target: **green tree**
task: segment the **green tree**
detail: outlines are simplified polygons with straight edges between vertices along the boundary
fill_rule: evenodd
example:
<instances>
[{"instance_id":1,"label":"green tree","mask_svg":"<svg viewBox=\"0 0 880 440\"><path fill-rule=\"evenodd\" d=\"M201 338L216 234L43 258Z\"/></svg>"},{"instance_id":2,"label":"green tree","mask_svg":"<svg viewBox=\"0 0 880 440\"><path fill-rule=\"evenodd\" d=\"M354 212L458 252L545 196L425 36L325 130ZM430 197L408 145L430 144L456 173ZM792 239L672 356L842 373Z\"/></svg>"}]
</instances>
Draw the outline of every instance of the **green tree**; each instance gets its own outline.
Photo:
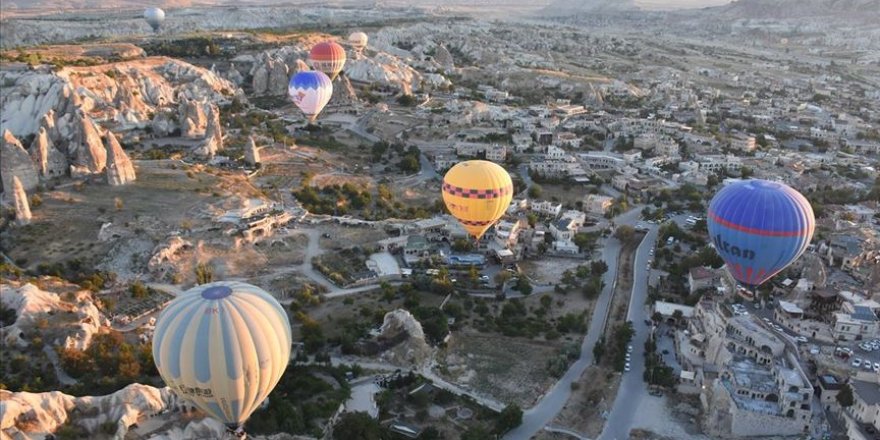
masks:
<instances>
[{"instance_id":1,"label":"green tree","mask_svg":"<svg viewBox=\"0 0 880 440\"><path fill-rule=\"evenodd\" d=\"M200 285L209 283L213 281L213 271L212 267L205 263L200 263L195 267L196 284Z\"/></svg>"},{"instance_id":2,"label":"green tree","mask_svg":"<svg viewBox=\"0 0 880 440\"><path fill-rule=\"evenodd\" d=\"M495 434L503 434L518 426L522 423L522 419L523 413L520 407L516 404L510 404L503 409L496 421L495 430Z\"/></svg>"},{"instance_id":3,"label":"green tree","mask_svg":"<svg viewBox=\"0 0 880 440\"><path fill-rule=\"evenodd\" d=\"M541 186L537 184L533 184L529 189L528 192L528 196L531 198L536 199L541 197L543 190Z\"/></svg>"},{"instance_id":4,"label":"green tree","mask_svg":"<svg viewBox=\"0 0 880 440\"><path fill-rule=\"evenodd\" d=\"M141 299L146 298L149 294L149 292L145 285L139 280L137 280L130 286L129 290L132 297L136 299Z\"/></svg>"},{"instance_id":5,"label":"green tree","mask_svg":"<svg viewBox=\"0 0 880 440\"><path fill-rule=\"evenodd\" d=\"M355 439L362 440L382 440L382 429L378 422L372 419L367 413L361 412L354 412L352 413L344 413L333 428L333 439L338 440L351 440Z\"/></svg>"},{"instance_id":6,"label":"green tree","mask_svg":"<svg viewBox=\"0 0 880 440\"><path fill-rule=\"evenodd\" d=\"M515 288L517 290L526 296L532 294L533 288L527 279L522 275L517 281Z\"/></svg>"},{"instance_id":7,"label":"green tree","mask_svg":"<svg viewBox=\"0 0 880 440\"><path fill-rule=\"evenodd\" d=\"M854 401L852 389L850 385L846 383L841 389L837 395L836 399L841 406L845 408L853 405Z\"/></svg>"},{"instance_id":8,"label":"green tree","mask_svg":"<svg viewBox=\"0 0 880 440\"><path fill-rule=\"evenodd\" d=\"M627 243L633 240L635 236L635 231L633 227L628 225L621 225L616 228L614 235L617 239L624 243Z\"/></svg>"}]
</instances>

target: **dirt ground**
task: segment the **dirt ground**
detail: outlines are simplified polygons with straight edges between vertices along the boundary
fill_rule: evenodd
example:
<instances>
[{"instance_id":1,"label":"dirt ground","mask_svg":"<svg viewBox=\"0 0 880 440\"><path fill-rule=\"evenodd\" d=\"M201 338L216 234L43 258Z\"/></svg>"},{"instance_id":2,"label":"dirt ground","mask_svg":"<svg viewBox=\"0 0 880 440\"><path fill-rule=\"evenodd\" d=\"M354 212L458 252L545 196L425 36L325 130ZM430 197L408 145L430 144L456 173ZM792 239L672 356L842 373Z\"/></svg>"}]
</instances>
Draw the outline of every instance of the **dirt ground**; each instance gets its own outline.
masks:
<instances>
[{"instance_id":1,"label":"dirt ground","mask_svg":"<svg viewBox=\"0 0 880 440\"><path fill-rule=\"evenodd\" d=\"M645 234L639 234L636 235L632 242L627 244L622 247L618 264L618 273L616 286L613 299L609 321L606 327L607 332L617 324L626 320L626 314L632 292L632 288L633 282L632 278L635 253L641 240Z\"/></svg>"},{"instance_id":2,"label":"dirt ground","mask_svg":"<svg viewBox=\"0 0 880 440\"><path fill-rule=\"evenodd\" d=\"M363 227L352 227L329 223L323 223L318 227L322 232L328 234L329 237L322 236L319 241L321 247L328 251L337 250L354 246L374 246L377 241L388 238L388 234L382 229Z\"/></svg>"},{"instance_id":3,"label":"dirt ground","mask_svg":"<svg viewBox=\"0 0 880 440\"><path fill-rule=\"evenodd\" d=\"M621 375L604 366L589 366L584 372L573 387L571 396L564 407L551 424L556 427L563 427L585 435L591 438L596 438L600 435L604 425L603 412L610 411L621 379ZM544 433L545 437L535 437L551 439L558 434Z\"/></svg>"},{"instance_id":4,"label":"dirt ground","mask_svg":"<svg viewBox=\"0 0 880 440\"><path fill-rule=\"evenodd\" d=\"M574 270L579 266L589 264L589 260L570 258L542 258L539 260L531 260L520 262L519 266L526 275L537 283L558 283L566 270Z\"/></svg>"},{"instance_id":5,"label":"dirt ground","mask_svg":"<svg viewBox=\"0 0 880 440\"><path fill-rule=\"evenodd\" d=\"M576 184L565 185L553 184L538 184L542 189L542 194L540 198L544 200L556 200L560 203L567 204L574 206L577 202L582 201L586 195L590 193L589 190L593 186Z\"/></svg>"},{"instance_id":6,"label":"dirt ground","mask_svg":"<svg viewBox=\"0 0 880 440\"><path fill-rule=\"evenodd\" d=\"M531 407L535 402L555 380L547 372L545 363L541 360L554 357L562 344L558 342L530 341L525 339L465 332L454 332L448 343L447 348L438 354L439 372L444 378L504 402L514 402L523 407Z\"/></svg>"},{"instance_id":7,"label":"dirt ground","mask_svg":"<svg viewBox=\"0 0 880 440\"><path fill-rule=\"evenodd\" d=\"M395 309L404 308L402 295L390 302L384 301L378 291L373 291L346 296L327 299L320 305L305 310L310 317L320 323L325 335L329 338L341 335L343 328L346 323L362 321L372 316L377 325L381 324L384 314ZM439 306L444 297L428 293L419 293L420 306ZM302 337L298 325L294 322L294 338Z\"/></svg>"},{"instance_id":8,"label":"dirt ground","mask_svg":"<svg viewBox=\"0 0 880 440\"><path fill-rule=\"evenodd\" d=\"M197 230L208 226L212 220L211 214L225 207L232 208L239 207L243 199L260 197L260 193L248 183L243 175L223 172L210 173L186 170L183 165L169 161L157 162L139 162L136 167L138 180L128 185L114 186L98 183L64 185L41 194L43 204L32 208L34 219L31 224L3 237L4 247L11 259L24 261L23 267L33 268L40 263L51 263L68 260L72 255L96 265L115 249L117 241L145 241L144 246L149 250L172 231L187 229ZM111 223L120 230L121 239L103 242L98 240L98 233L104 223Z\"/></svg>"}]
</instances>

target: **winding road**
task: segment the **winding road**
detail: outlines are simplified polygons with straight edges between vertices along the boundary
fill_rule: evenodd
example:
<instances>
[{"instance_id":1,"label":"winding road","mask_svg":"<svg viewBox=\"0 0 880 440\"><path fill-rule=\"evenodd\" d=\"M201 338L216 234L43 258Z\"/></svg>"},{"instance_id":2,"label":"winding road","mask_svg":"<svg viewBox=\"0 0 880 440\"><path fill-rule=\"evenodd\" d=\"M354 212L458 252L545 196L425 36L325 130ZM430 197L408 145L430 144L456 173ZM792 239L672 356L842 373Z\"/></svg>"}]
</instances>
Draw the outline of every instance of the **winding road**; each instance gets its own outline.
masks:
<instances>
[{"instance_id":1,"label":"winding road","mask_svg":"<svg viewBox=\"0 0 880 440\"><path fill-rule=\"evenodd\" d=\"M571 394L571 384L579 379L587 367L594 364L593 347L603 332L605 325L605 318L611 302L611 297L618 270L618 259L621 249L621 243L612 236L605 240L602 250L602 259L608 264L608 270L603 276L605 287L597 300L588 331L581 343L581 356L541 399L538 404L524 412L522 424L504 436L504 440L528 440L550 423L563 408ZM641 205L613 218L614 223L619 225L624 224L634 225L639 221ZM637 275L639 274L638 268L646 265L646 259L637 258L635 266ZM638 253L640 257L644 248L647 255L645 240L640 247Z\"/></svg>"}]
</instances>

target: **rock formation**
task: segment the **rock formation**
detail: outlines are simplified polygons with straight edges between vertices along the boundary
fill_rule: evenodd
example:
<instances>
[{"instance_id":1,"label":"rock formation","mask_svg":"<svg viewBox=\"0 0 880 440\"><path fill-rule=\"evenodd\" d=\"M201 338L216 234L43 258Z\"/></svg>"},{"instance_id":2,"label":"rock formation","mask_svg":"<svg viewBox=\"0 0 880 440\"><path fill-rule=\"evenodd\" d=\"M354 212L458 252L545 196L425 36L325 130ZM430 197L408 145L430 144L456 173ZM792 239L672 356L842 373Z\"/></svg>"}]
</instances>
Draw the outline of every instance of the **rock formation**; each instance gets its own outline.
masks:
<instances>
[{"instance_id":1,"label":"rock formation","mask_svg":"<svg viewBox=\"0 0 880 440\"><path fill-rule=\"evenodd\" d=\"M198 138L204 136L208 120L203 109L203 104L194 100L183 98L180 103L179 110L179 120L181 124L181 135L188 138Z\"/></svg>"},{"instance_id":2,"label":"rock formation","mask_svg":"<svg viewBox=\"0 0 880 440\"><path fill-rule=\"evenodd\" d=\"M176 129L176 125L173 119L173 114L166 111L157 111L151 123L151 128L153 133L158 136L168 136Z\"/></svg>"},{"instance_id":3,"label":"rock formation","mask_svg":"<svg viewBox=\"0 0 880 440\"><path fill-rule=\"evenodd\" d=\"M40 129L45 130L49 138L53 144L57 144L60 139L59 134L56 127L56 118L54 109L49 109L42 117L40 120Z\"/></svg>"},{"instance_id":4,"label":"rock formation","mask_svg":"<svg viewBox=\"0 0 880 440\"><path fill-rule=\"evenodd\" d=\"M103 172L106 165L106 151L101 141L101 137L98 129L91 118L80 108L76 113L77 130L72 141L68 147L68 154L73 157L73 163L76 167L83 168L86 172L94 174Z\"/></svg>"},{"instance_id":5,"label":"rock formation","mask_svg":"<svg viewBox=\"0 0 880 440\"><path fill-rule=\"evenodd\" d=\"M445 46L442 43L437 45L436 51L434 56L434 60L441 66L448 69L450 68L454 68L454 62L453 58L451 54Z\"/></svg>"},{"instance_id":6,"label":"rock formation","mask_svg":"<svg viewBox=\"0 0 880 440\"><path fill-rule=\"evenodd\" d=\"M282 95L287 92L287 87L289 79L289 70L287 64L281 59L269 54L263 54L256 62L253 72L253 77L252 84L255 95Z\"/></svg>"},{"instance_id":7,"label":"rock formation","mask_svg":"<svg viewBox=\"0 0 880 440\"><path fill-rule=\"evenodd\" d=\"M119 144L114 134L108 130L105 135L105 145L107 153L107 159L106 174L108 183L113 186L123 185L136 179L135 171L131 161Z\"/></svg>"},{"instance_id":8,"label":"rock formation","mask_svg":"<svg viewBox=\"0 0 880 440\"><path fill-rule=\"evenodd\" d=\"M16 321L11 325L3 328L2 343L7 346L27 347L29 342L21 337L22 334L34 334L36 324L48 314L62 313L69 314L71 319L52 329L54 335L58 337L52 344L60 344L65 347L83 350L88 349L93 335L110 324L97 308L91 292L81 289L70 302L64 301L56 293L43 290L31 284L26 284L17 288L2 283L0 287L0 301L5 307L16 311ZM78 288L74 285L64 285L65 290Z\"/></svg>"},{"instance_id":9,"label":"rock formation","mask_svg":"<svg viewBox=\"0 0 880 440\"><path fill-rule=\"evenodd\" d=\"M245 145L245 149L244 153L245 157L245 161L252 166L261 163L259 151L255 143L253 136L249 136L247 144Z\"/></svg>"},{"instance_id":10,"label":"rock formation","mask_svg":"<svg viewBox=\"0 0 880 440\"><path fill-rule=\"evenodd\" d=\"M399 58L387 53L379 52L374 57L347 61L345 68L346 75L352 80L384 86L390 86L396 88L405 94L409 94L421 84L422 75Z\"/></svg>"},{"instance_id":11,"label":"rock formation","mask_svg":"<svg viewBox=\"0 0 880 440\"><path fill-rule=\"evenodd\" d=\"M15 207L15 212L16 222L20 225L25 225L29 223L32 217L27 196L23 186L17 176L13 176L12 200Z\"/></svg>"},{"instance_id":12,"label":"rock formation","mask_svg":"<svg viewBox=\"0 0 880 440\"><path fill-rule=\"evenodd\" d=\"M331 106L338 107L348 107L356 103L359 103L359 99L356 94L347 76L343 74L338 77L333 86L332 96L329 102Z\"/></svg>"},{"instance_id":13,"label":"rock formation","mask_svg":"<svg viewBox=\"0 0 880 440\"><path fill-rule=\"evenodd\" d=\"M39 182L37 171L31 158L21 144L9 130L4 130L2 142L0 142L0 179L4 191L8 191L11 193L14 187L12 178L17 177L25 191L30 191L36 188Z\"/></svg>"},{"instance_id":14,"label":"rock formation","mask_svg":"<svg viewBox=\"0 0 880 440\"><path fill-rule=\"evenodd\" d=\"M222 131L219 116L219 110L215 105L209 106L207 128L204 141L194 152L198 155L211 158L219 151L223 149Z\"/></svg>"},{"instance_id":15,"label":"rock formation","mask_svg":"<svg viewBox=\"0 0 880 440\"><path fill-rule=\"evenodd\" d=\"M239 72L234 63L230 63L229 69L224 77L237 86L240 86L244 81L243 75Z\"/></svg>"},{"instance_id":16,"label":"rock formation","mask_svg":"<svg viewBox=\"0 0 880 440\"><path fill-rule=\"evenodd\" d=\"M56 391L42 393L14 392L0 389L0 425L9 438L30 438L39 433L54 432L63 424L74 421L92 434L97 435L105 424L109 424L116 427L113 438L123 439L127 435L130 426L139 422L142 418L174 409L188 409L189 405L182 401L168 387L160 388L134 383L112 394L101 396L91 396L75 397Z\"/></svg>"},{"instance_id":17,"label":"rock formation","mask_svg":"<svg viewBox=\"0 0 880 440\"><path fill-rule=\"evenodd\" d=\"M47 130L42 125L30 148L30 154L40 175L44 178L48 178L65 175L69 166L66 155L58 150L55 146Z\"/></svg>"},{"instance_id":18,"label":"rock formation","mask_svg":"<svg viewBox=\"0 0 880 440\"><path fill-rule=\"evenodd\" d=\"M419 368L430 360L432 350L426 341L424 333L421 325L410 312L402 309L397 309L386 314L378 338L383 344L390 347L380 356L385 360L399 366L411 368Z\"/></svg>"},{"instance_id":19,"label":"rock formation","mask_svg":"<svg viewBox=\"0 0 880 440\"><path fill-rule=\"evenodd\" d=\"M157 245L153 251L148 264L148 269L152 272L162 275L173 271L180 256L184 252L193 248L193 244L177 236L172 236L164 243Z\"/></svg>"}]
</instances>

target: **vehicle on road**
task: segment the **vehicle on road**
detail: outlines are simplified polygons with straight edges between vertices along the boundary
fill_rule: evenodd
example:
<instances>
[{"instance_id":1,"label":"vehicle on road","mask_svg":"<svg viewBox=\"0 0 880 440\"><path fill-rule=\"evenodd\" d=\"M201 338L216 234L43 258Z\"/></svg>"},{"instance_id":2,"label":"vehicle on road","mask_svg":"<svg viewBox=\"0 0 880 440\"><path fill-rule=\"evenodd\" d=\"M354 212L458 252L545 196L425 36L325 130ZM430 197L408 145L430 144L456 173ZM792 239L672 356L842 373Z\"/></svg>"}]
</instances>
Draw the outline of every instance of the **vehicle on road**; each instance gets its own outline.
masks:
<instances>
[{"instance_id":1,"label":"vehicle on road","mask_svg":"<svg viewBox=\"0 0 880 440\"><path fill-rule=\"evenodd\" d=\"M627 353L632 353L633 349L632 345L628 345L627 348Z\"/></svg>"},{"instance_id":2,"label":"vehicle on road","mask_svg":"<svg viewBox=\"0 0 880 440\"><path fill-rule=\"evenodd\" d=\"M794 339L799 343L807 343L809 339L803 336L798 336Z\"/></svg>"},{"instance_id":3,"label":"vehicle on road","mask_svg":"<svg viewBox=\"0 0 880 440\"><path fill-rule=\"evenodd\" d=\"M630 362L626 362L624 367L624 371L627 372L631 371L631 366Z\"/></svg>"}]
</instances>

